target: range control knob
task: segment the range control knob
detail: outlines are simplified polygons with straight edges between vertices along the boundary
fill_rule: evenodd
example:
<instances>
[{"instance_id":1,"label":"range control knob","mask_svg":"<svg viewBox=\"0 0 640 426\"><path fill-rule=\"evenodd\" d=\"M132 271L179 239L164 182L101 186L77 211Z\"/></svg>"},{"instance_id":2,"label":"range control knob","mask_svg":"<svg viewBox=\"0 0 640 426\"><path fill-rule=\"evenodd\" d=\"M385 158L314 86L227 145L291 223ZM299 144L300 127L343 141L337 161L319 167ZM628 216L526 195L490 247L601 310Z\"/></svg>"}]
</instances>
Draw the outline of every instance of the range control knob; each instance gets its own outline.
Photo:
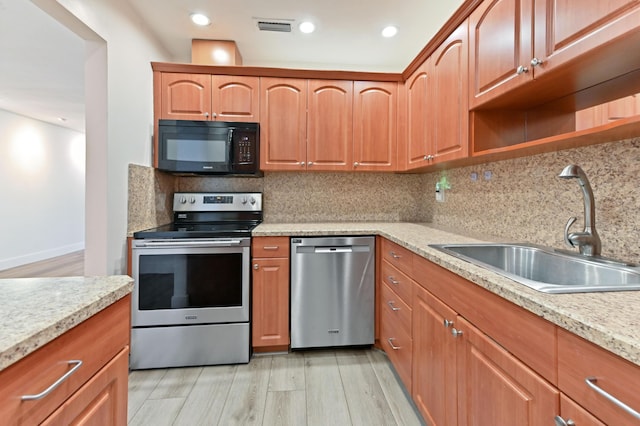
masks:
<instances>
[{"instance_id":1,"label":"range control knob","mask_svg":"<svg viewBox=\"0 0 640 426\"><path fill-rule=\"evenodd\" d=\"M256 200L253 196L249 198L251 199L249 200L251 205L255 205L256 204Z\"/></svg>"},{"instance_id":2,"label":"range control knob","mask_svg":"<svg viewBox=\"0 0 640 426\"><path fill-rule=\"evenodd\" d=\"M248 200L246 196L242 196L244 197L241 197L241 203L244 205L246 205L248 201Z\"/></svg>"},{"instance_id":3,"label":"range control knob","mask_svg":"<svg viewBox=\"0 0 640 426\"><path fill-rule=\"evenodd\" d=\"M186 204L187 201L186 197L182 196L179 198L179 202L182 204Z\"/></svg>"},{"instance_id":4,"label":"range control knob","mask_svg":"<svg viewBox=\"0 0 640 426\"><path fill-rule=\"evenodd\" d=\"M191 196L189 200L190 203L193 204L196 202L196 198L193 196Z\"/></svg>"}]
</instances>

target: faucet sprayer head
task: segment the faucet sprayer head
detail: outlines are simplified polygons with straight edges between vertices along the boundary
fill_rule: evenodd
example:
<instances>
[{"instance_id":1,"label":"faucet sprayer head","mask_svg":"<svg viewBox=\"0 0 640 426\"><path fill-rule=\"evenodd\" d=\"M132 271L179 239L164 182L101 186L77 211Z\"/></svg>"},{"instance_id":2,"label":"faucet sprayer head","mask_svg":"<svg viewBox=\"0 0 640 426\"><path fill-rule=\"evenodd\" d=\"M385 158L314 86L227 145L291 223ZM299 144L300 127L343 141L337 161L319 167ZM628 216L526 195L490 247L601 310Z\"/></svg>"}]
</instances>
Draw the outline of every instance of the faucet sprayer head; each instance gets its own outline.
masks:
<instances>
[{"instance_id":1,"label":"faucet sprayer head","mask_svg":"<svg viewBox=\"0 0 640 426\"><path fill-rule=\"evenodd\" d=\"M572 178L578 178L581 171L580 167L576 165L567 165L562 171L558 176L558 177L567 179Z\"/></svg>"}]
</instances>

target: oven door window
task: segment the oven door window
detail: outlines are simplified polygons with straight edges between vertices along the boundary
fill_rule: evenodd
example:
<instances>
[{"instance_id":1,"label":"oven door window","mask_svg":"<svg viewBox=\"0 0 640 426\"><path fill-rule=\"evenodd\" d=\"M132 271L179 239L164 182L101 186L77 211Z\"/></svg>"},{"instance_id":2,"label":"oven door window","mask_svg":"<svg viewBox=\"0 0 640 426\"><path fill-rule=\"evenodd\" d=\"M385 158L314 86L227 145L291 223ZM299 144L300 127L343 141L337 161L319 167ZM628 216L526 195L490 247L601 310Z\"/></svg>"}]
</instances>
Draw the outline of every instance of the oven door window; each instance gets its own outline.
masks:
<instances>
[{"instance_id":1,"label":"oven door window","mask_svg":"<svg viewBox=\"0 0 640 426\"><path fill-rule=\"evenodd\" d=\"M139 259L138 294L138 309L142 311L155 310L218 307L240 307L243 301L242 268L243 253L222 253L220 254L181 254L141 255Z\"/></svg>"}]
</instances>

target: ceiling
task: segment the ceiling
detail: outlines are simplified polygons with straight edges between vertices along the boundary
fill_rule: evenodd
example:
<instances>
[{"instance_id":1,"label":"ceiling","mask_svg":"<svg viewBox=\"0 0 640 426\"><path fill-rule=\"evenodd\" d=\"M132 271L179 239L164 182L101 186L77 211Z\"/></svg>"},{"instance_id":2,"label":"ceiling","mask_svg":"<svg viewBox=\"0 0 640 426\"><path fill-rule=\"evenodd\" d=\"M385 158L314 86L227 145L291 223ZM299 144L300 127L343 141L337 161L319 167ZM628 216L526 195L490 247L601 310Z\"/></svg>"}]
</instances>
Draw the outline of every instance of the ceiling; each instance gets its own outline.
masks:
<instances>
[{"instance_id":1,"label":"ceiling","mask_svg":"<svg viewBox=\"0 0 640 426\"><path fill-rule=\"evenodd\" d=\"M128 0L171 55L171 62L191 62L191 39L235 40L246 66L258 66L366 71L401 72L406 67L461 4L464 0L408 0L398 3L387 0L240 0L230 1L208 0ZM84 132L84 101L83 97L84 41L49 16L30 1L0 0L0 83L0 108L37 119ZM259 31L257 27L257 19L292 23L291 33ZM198 27L191 23L189 15L194 12L206 13L212 20L211 26ZM302 34L296 26L304 20L312 20L317 27L313 34ZM395 38L385 39L379 34L386 25L396 25L399 30Z\"/></svg>"}]
</instances>

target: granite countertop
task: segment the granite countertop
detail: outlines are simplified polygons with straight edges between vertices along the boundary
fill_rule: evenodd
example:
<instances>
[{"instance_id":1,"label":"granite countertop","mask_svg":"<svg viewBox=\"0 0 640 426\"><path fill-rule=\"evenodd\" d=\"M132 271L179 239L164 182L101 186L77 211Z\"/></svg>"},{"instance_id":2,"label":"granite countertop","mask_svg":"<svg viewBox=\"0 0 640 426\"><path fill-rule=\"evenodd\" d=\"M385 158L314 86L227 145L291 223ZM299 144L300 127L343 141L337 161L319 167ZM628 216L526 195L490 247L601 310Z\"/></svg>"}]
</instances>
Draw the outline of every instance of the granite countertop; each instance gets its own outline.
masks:
<instances>
[{"instance_id":1,"label":"granite countertop","mask_svg":"<svg viewBox=\"0 0 640 426\"><path fill-rule=\"evenodd\" d=\"M9 279L0 279L0 293L2 297L2 308L0 312L0 371L21 359L130 293L133 288L133 279L128 276L106 276L102 277L25 278Z\"/></svg>"},{"instance_id":2,"label":"granite countertop","mask_svg":"<svg viewBox=\"0 0 640 426\"><path fill-rule=\"evenodd\" d=\"M638 312L640 305L640 291L567 294L551 294L541 293L493 272L428 247L429 244L464 243L478 243L486 241L464 237L453 233L441 230L427 224L397 223L308 223L273 224L263 223L254 229L253 236L308 236L331 235L380 235L443 267L472 282L587 340L608 350L633 363L640 366L640 316Z\"/></svg>"}]
</instances>

